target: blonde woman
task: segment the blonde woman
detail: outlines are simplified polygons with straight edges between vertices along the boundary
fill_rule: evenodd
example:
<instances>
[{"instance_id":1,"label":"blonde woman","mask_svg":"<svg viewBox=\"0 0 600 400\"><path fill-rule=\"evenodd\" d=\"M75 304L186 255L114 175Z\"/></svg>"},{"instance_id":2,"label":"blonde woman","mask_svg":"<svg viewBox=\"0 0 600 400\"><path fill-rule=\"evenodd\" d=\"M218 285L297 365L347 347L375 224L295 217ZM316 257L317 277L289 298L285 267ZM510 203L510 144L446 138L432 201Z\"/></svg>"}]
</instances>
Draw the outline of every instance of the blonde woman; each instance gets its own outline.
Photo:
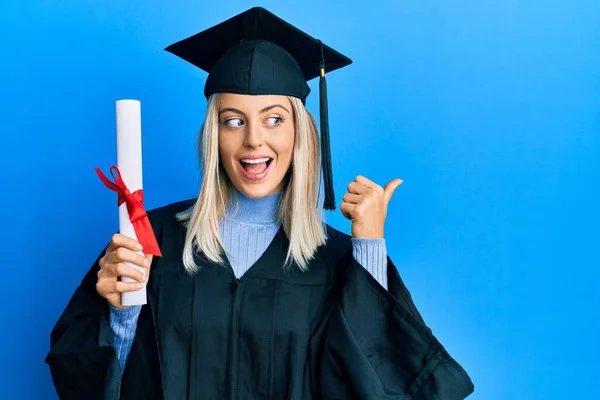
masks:
<instances>
[{"instance_id":1,"label":"blonde woman","mask_svg":"<svg viewBox=\"0 0 600 400\"><path fill-rule=\"evenodd\" d=\"M209 103L199 139L203 176L199 198L172 204L148 212L163 256L138 256L139 242L116 233L73 296L52 334L52 347L47 359L60 398L97 399L464 399L474 390L470 378L427 328L387 254L383 234L388 202L401 181L396 179L383 188L361 176L350 184L339 209L352 221L351 237L323 224L318 202L321 168L325 178L325 208L333 209L324 79L323 70L331 71L350 64L349 59L261 8L255 8L169 47L169 51L210 73L204 90ZM321 75L321 137L304 104L309 91L306 81ZM120 293L138 290L140 285L147 285L148 305L122 307ZM123 263L131 262L147 269L145 275ZM122 275L136 279L136 283L121 282Z\"/></svg>"}]
</instances>

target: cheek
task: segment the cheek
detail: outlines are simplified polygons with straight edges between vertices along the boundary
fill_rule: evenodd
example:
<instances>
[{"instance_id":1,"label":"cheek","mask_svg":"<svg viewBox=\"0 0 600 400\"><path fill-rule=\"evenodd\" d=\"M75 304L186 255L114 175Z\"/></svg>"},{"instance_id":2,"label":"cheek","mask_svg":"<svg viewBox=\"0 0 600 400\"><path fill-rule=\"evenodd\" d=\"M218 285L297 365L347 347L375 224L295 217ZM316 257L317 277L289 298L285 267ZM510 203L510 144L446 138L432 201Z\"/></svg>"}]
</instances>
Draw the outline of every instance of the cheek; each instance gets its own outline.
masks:
<instances>
[{"instance_id":1,"label":"cheek","mask_svg":"<svg viewBox=\"0 0 600 400\"><path fill-rule=\"evenodd\" d=\"M284 132L279 138L278 145L278 153L279 157L286 161L291 161L292 156L294 148L295 137L294 133L294 129L289 129Z\"/></svg>"},{"instance_id":2,"label":"cheek","mask_svg":"<svg viewBox=\"0 0 600 400\"><path fill-rule=\"evenodd\" d=\"M228 160L234 154L238 147L236 143L236 138L232 135L228 135L226 131L222 133L219 133L218 140L218 146L219 154L222 160Z\"/></svg>"}]
</instances>

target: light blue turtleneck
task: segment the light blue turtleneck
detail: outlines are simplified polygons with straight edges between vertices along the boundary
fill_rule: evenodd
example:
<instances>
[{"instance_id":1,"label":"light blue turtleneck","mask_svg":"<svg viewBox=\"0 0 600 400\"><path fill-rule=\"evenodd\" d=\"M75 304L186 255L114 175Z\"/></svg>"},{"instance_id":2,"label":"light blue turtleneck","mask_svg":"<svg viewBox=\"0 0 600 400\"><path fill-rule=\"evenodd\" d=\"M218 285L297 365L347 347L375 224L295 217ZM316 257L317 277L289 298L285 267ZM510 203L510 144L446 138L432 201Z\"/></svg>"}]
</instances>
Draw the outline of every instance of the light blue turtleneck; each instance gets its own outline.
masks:
<instances>
[{"instance_id":1,"label":"light blue turtleneck","mask_svg":"<svg viewBox=\"0 0 600 400\"><path fill-rule=\"evenodd\" d=\"M231 202L219 224L221 236L226 250L227 257L237 278L241 277L260 257L272 241L281 225L277 222L277 214L280 195L276 194L258 199L251 199L236 191L236 201ZM119 361L121 370L123 370L135 336L137 320L142 306L134 306L124 309L117 309L111 308L110 323L114 336L114 345ZM383 287L387 288L387 253L384 239L352 239L353 256Z\"/></svg>"}]
</instances>

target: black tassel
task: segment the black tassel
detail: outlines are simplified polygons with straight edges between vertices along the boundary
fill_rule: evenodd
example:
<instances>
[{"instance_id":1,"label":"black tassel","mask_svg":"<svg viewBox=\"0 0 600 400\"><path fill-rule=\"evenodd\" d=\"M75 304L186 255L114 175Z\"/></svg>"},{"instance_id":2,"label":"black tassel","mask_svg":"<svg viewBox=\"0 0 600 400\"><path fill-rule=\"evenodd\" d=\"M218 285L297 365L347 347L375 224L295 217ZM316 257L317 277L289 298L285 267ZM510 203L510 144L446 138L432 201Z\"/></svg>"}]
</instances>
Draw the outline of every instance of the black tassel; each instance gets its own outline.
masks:
<instances>
[{"instance_id":1,"label":"black tassel","mask_svg":"<svg viewBox=\"0 0 600 400\"><path fill-rule=\"evenodd\" d=\"M336 210L336 205L333 182L330 143L328 113L327 88L327 84L325 76L325 70L324 59L321 64L319 88L320 88L320 106L321 150L321 160L324 182L324 203L323 208L327 210Z\"/></svg>"}]
</instances>

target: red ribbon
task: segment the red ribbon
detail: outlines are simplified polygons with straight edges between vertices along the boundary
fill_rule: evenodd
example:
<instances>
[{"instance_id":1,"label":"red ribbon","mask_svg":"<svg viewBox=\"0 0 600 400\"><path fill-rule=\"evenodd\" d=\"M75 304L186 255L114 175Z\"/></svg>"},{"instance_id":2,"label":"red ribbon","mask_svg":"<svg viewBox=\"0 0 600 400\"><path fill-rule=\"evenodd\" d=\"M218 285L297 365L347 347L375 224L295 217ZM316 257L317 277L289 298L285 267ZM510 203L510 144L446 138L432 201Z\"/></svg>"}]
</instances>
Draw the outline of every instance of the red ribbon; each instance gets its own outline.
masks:
<instances>
[{"instance_id":1,"label":"red ribbon","mask_svg":"<svg viewBox=\"0 0 600 400\"><path fill-rule=\"evenodd\" d=\"M110 189L118 193L118 205L126 204L130 220L133 225L138 241L143 247L142 251L146 254L151 254L157 256L162 256L160 249L156 240L155 235L146 212L143 205L143 192L141 188L133 193L131 193L122 179L118 167L112 166L110 170L115 183L111 182L101 171L98 167L94 169L104 184Z\"/></svg>"}]
</instances>

